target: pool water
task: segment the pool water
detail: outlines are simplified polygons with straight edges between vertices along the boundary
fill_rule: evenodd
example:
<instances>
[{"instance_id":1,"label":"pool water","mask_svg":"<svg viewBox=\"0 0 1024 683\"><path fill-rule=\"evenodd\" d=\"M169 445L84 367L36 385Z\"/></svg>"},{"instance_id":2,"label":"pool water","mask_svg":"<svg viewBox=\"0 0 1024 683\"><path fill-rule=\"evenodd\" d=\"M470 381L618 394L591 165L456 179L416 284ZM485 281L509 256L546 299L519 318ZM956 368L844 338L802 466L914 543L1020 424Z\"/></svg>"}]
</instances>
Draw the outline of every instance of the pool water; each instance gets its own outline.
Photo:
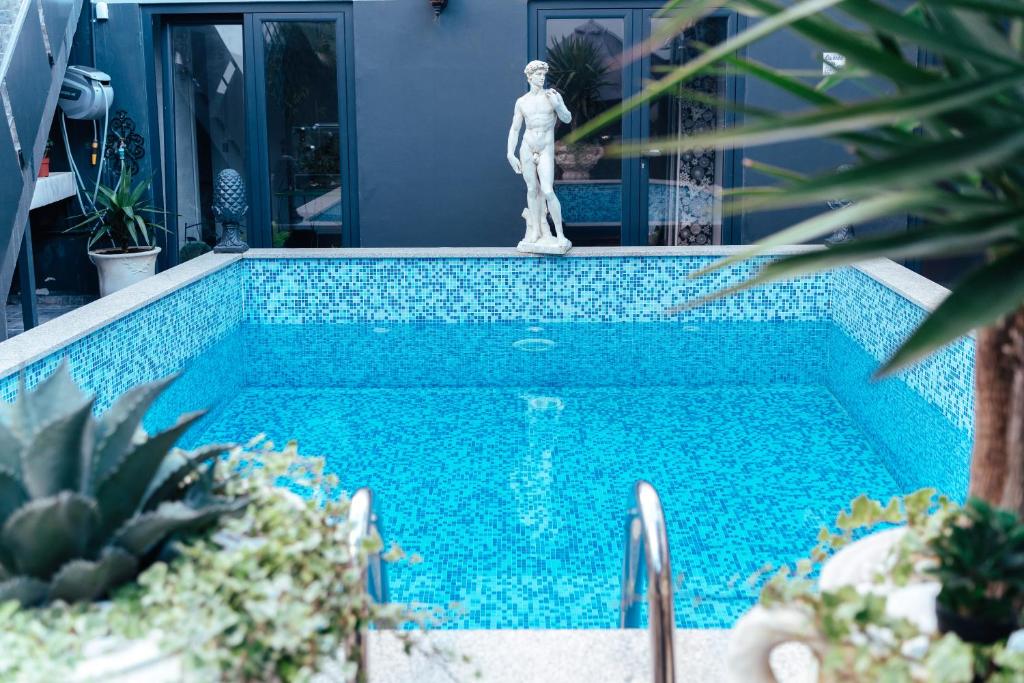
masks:
<instances>
[{"instance_id":1,"label":"pool water","mask_svg":"<svg viewBox=\"0 0 1024 683\"><path fill-rule=\"evenodd\" d=\"M913 467L922 458L967 451L969 438L899 380L868 383L876 362L829 322L787 323L486 324L243 325L198 359L148 417L151 427L205 399L214 408L184 444L246 440L260 432L279 443L295 438L306 455L322 455L346 488L373 487L387 537L424 558L423 563L390 571L392 599L445 606L457 604L443 626L453 628L614 628L617 623L625 514L631 487L640 477L653 483L663 499L677 587L676 620L683 627L727 627L752 604L769 568L803 557L814 544L818 529L859 493L885 498L931 484L962 498L939 468Z\"/></svg>"}]
</instances>

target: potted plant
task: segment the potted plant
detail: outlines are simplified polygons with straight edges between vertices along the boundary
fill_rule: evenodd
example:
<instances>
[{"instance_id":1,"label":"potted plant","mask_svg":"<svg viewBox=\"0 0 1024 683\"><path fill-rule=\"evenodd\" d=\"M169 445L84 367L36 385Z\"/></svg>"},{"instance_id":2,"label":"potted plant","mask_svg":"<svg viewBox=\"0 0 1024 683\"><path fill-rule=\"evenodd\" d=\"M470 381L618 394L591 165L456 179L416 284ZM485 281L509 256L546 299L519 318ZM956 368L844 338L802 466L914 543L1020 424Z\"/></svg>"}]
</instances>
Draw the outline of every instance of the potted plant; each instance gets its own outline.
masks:
<instances>
[{"instance_id":1,"label":"potted plant","mask_svg":"<svg viewBox=\"0 0 1024 683\"><path fill-rule=\"evenodd\" d=\"M114 187L98 185L94 210L86 215L82 221L70 229L85 227L90 228L89 257L98 269L101 296L105 296L138 282L155 273L157 257L162 248L153 245L153 229L166 229L153 221L153 216L164 212L152 206L145 197L152 181L144 178L133 185L131 171L123 165L119 179ZM109 247L93 248L105 242L111 243Z\"/></svg>"},{"instance_id":2,"label":"potted plant","mask_svg":"<svg viewBox=\"0 0 1024 683\"><path fill-rule=\"evenodd\" d=\"M225 680L234 681L365 681L362 634L371 623L384 627L424 623L430 614L412 614L400 605L377 605L366 590L367 555L381 548L378 536L352 547L345 500L335 478L324 473L322 460L300 457L293 443L281 452L262 442L251 442L245 450L217 445L186 453L171 446L203 413L186 414L174 426L150 437L139 429L143 414L170 382L169 378L131 389L97 420L92 416L93 401L74 386L65 364L33 391L21 390L16 405L0 406L0 650L0 680L122 683ZM396 633L411 649L415 630ZM384 557L387 562L401 555L397 547Z\"/></svg>"},{"instance_id":3,"label":"potted plant","mask_svg":"<svg viewBox=\"0 0 1024 683\"><path fill-rule=\"evenodd\" d=\"M1020 589L1022 581L1020 541L1003 542L1024 535L1024 525L1011 513L1002 513L974 499L961 508L925 489L885 505L861 496L837 521L839 532L823 529L817 547L793 569L783 569L764 586L759 604L736 622L730 645L729 664L734 680L755 683L775 682L768 655L781 643L796 641L809 646L817 662L817 680L828 683L883 680L897 682L997 683L1024 680L1024 630L1016 630L1021 612ZM852 544L851 540L881 525L889 527ZM991 630L996 622L1005 626L998 634ZM943 617L952 611L954 620Z\"/></svg>"},{"instance_id":4,"label":"potted plant","mask_svg":"<svg viewBox=\"0 0 1024 683\"><path fill-rule=\"evenodd\" d=\"M44 153L40 166L38 176L41 178L48 177L50 172L50 155L53 145L52 140L47 139L45 146Z\"/></svg>"},{"instance_id":5,"label":"potted plant","mask_svg":"<svg viewBox=\"0 0 1024 683\"><path fill-rule=\"evenodd\" d=\"M996 508L979 499L971 499L959 514L950 517L929 545L936 558L934 572L943 587L937 598L937 623L940 631L956 633L964 642L988 644L1005 639L1020 626L1020 618L1024 610L1024 526L1014 513Z\"/></svg>"},{"instance_id":6,"label":"potted plant","mask_svg":"<svg viewBox=\"0 0 1024 683\"><path fill-rule=\"evenodd\" d=\"M570 127L573 131L596 115L601 105L601 89L610 84L607 78L608 70L602 50L595 42L585 35L570 34L554 42L548 50L549 77L555 87L561 94L573 117ZM568 143L559 140L556 144L555 159L562 172L562 180L586 180L590 178L590 173L604 154L604 149L600 144L584 141Z\"/></svg>"}]
</instances>

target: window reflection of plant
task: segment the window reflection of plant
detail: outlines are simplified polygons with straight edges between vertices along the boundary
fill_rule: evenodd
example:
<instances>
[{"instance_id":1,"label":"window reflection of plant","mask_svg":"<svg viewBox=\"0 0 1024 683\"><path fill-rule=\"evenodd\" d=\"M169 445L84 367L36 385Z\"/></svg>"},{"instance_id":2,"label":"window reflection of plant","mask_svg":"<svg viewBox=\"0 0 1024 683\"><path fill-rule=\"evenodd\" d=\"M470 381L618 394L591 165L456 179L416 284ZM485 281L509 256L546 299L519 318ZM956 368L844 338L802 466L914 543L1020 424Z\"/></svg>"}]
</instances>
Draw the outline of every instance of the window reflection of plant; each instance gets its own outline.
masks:
<instances>
[{"instance_id":1,"label":"window reflection of plant","mask_svg":"<svg viewBox=\"0 0 1024 683\"><path fill-rule=\"evenodd\" d=\"M588 37L572 34L556 40L549 46L547 53L547 61L549 65L549 79L554 88L561 93L566 104L573 116L570 126L574 130L582 123L592 119L602 108L603 102L600 92L602 88L611 84L607 77L609 70L601 47Z\"/></svg>"},{"instance_id":2,"label":"window reflection of plant","mask_svg":"<svg viewBox=\"0 0 1024 683\"><path fill-rule=\"evenodd\" d=\"M282 21L264 23L264 36L266 47L266 83L267 101L283 110L286 129L301 123L325 121L333 109L319 97L310 97L313 92L308 83L321 83L331 92L336 92L331 86L334 82L337 66L334 26L332 22L303 23Z\"/></svg>"},{"instance_id":3,"label":"window reflection of plant","mask_svg":"<svg viewBox=\"0 0 1024 683\"><path fill-rule=\"evenodd\" d=\"M292 131L297 143L298 155L298 166L301 173L316 176L306 180L309 187L333 187L339 185L340 152L337 126L326 126L302 126Z\"/></svg>"}]
</instances>

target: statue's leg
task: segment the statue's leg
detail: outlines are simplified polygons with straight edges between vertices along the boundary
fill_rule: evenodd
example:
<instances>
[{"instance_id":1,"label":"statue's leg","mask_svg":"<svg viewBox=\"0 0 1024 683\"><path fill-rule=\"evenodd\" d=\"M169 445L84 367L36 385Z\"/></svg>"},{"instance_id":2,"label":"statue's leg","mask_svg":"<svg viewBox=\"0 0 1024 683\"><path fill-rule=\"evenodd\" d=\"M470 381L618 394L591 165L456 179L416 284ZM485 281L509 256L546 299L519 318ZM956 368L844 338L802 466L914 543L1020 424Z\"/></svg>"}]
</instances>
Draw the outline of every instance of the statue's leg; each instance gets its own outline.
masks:
<instances>
[{"instance_id":1,"label":"statue's leg","mask_svg":"<svg viewBox=\"0 0 1024 683\"><path fill-rule=\"evenodd\" d=\"M561 242L565 241L560 203L553 189L554 171L554 159L553 148L547 150L541 155L538 165L538 176L540 183L540 189L547 203L547 210L550 214L554 223L557 239Z\"/></svg>"},{"instance_id":2,"label":"statue's leg","mask_svg":"<svg viewBox=\"0 0 1024 683\"><path fill-rule=\"evenodd\" d=\"M543 207L542 197L538 180L537 169L532 152L524 144L520 157L522 168L522 174L527 186L527 203L530 216L528 223L528 232L524 241L531 242L537 242L542 235Z\"/></svg>"}]
</instances>

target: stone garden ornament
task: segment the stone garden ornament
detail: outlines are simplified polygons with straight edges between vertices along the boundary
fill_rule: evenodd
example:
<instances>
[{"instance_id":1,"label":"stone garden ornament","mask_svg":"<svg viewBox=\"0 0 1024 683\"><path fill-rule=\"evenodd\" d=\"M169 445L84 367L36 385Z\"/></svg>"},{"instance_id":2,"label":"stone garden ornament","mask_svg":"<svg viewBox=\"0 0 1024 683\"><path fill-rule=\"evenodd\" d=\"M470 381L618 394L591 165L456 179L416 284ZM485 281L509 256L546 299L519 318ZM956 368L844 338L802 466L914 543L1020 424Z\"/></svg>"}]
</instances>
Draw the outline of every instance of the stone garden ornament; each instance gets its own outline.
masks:
<instances>
[{"instance_id":1,"label":"stone garden ornament","mask_svg":"<svg viewBox=\"0 0 1024 683\"><path fill-rule=\"evenodd\" d=\"M223 227L221 239L215 247L213 252L222 253L240 253L248 250L248 246L242 239L240 235L240 225L248 208L246 201L246 191L244 182L240 174L233 169L224 169L218 173L215 185L212 210L216 218L222 222Z\"/></svg>"},{"instance_id":2,"label":"stone garden ornament","mask_svg":"<svg viewBox=\"0 0 1024 683\"><path fill-rule=\"evenodd\" d=\"M527 188L527 207L522 214L526 224L526 235L517 248L520 252L546 254L565 254L573 245L564 235L560 203L553 189L555 161L555 129L558 120L570 124L572 116L559 93L552 89L543 89L549 68L547 63L535 60L526 65L524 71L531 90L517 100L507 144L507 158L513 170L524 177ZM517 158L515 152L524 123L525 129ZM550 213L556 235L551 234L547 218Z\"/></svg>"}]
</instances>

